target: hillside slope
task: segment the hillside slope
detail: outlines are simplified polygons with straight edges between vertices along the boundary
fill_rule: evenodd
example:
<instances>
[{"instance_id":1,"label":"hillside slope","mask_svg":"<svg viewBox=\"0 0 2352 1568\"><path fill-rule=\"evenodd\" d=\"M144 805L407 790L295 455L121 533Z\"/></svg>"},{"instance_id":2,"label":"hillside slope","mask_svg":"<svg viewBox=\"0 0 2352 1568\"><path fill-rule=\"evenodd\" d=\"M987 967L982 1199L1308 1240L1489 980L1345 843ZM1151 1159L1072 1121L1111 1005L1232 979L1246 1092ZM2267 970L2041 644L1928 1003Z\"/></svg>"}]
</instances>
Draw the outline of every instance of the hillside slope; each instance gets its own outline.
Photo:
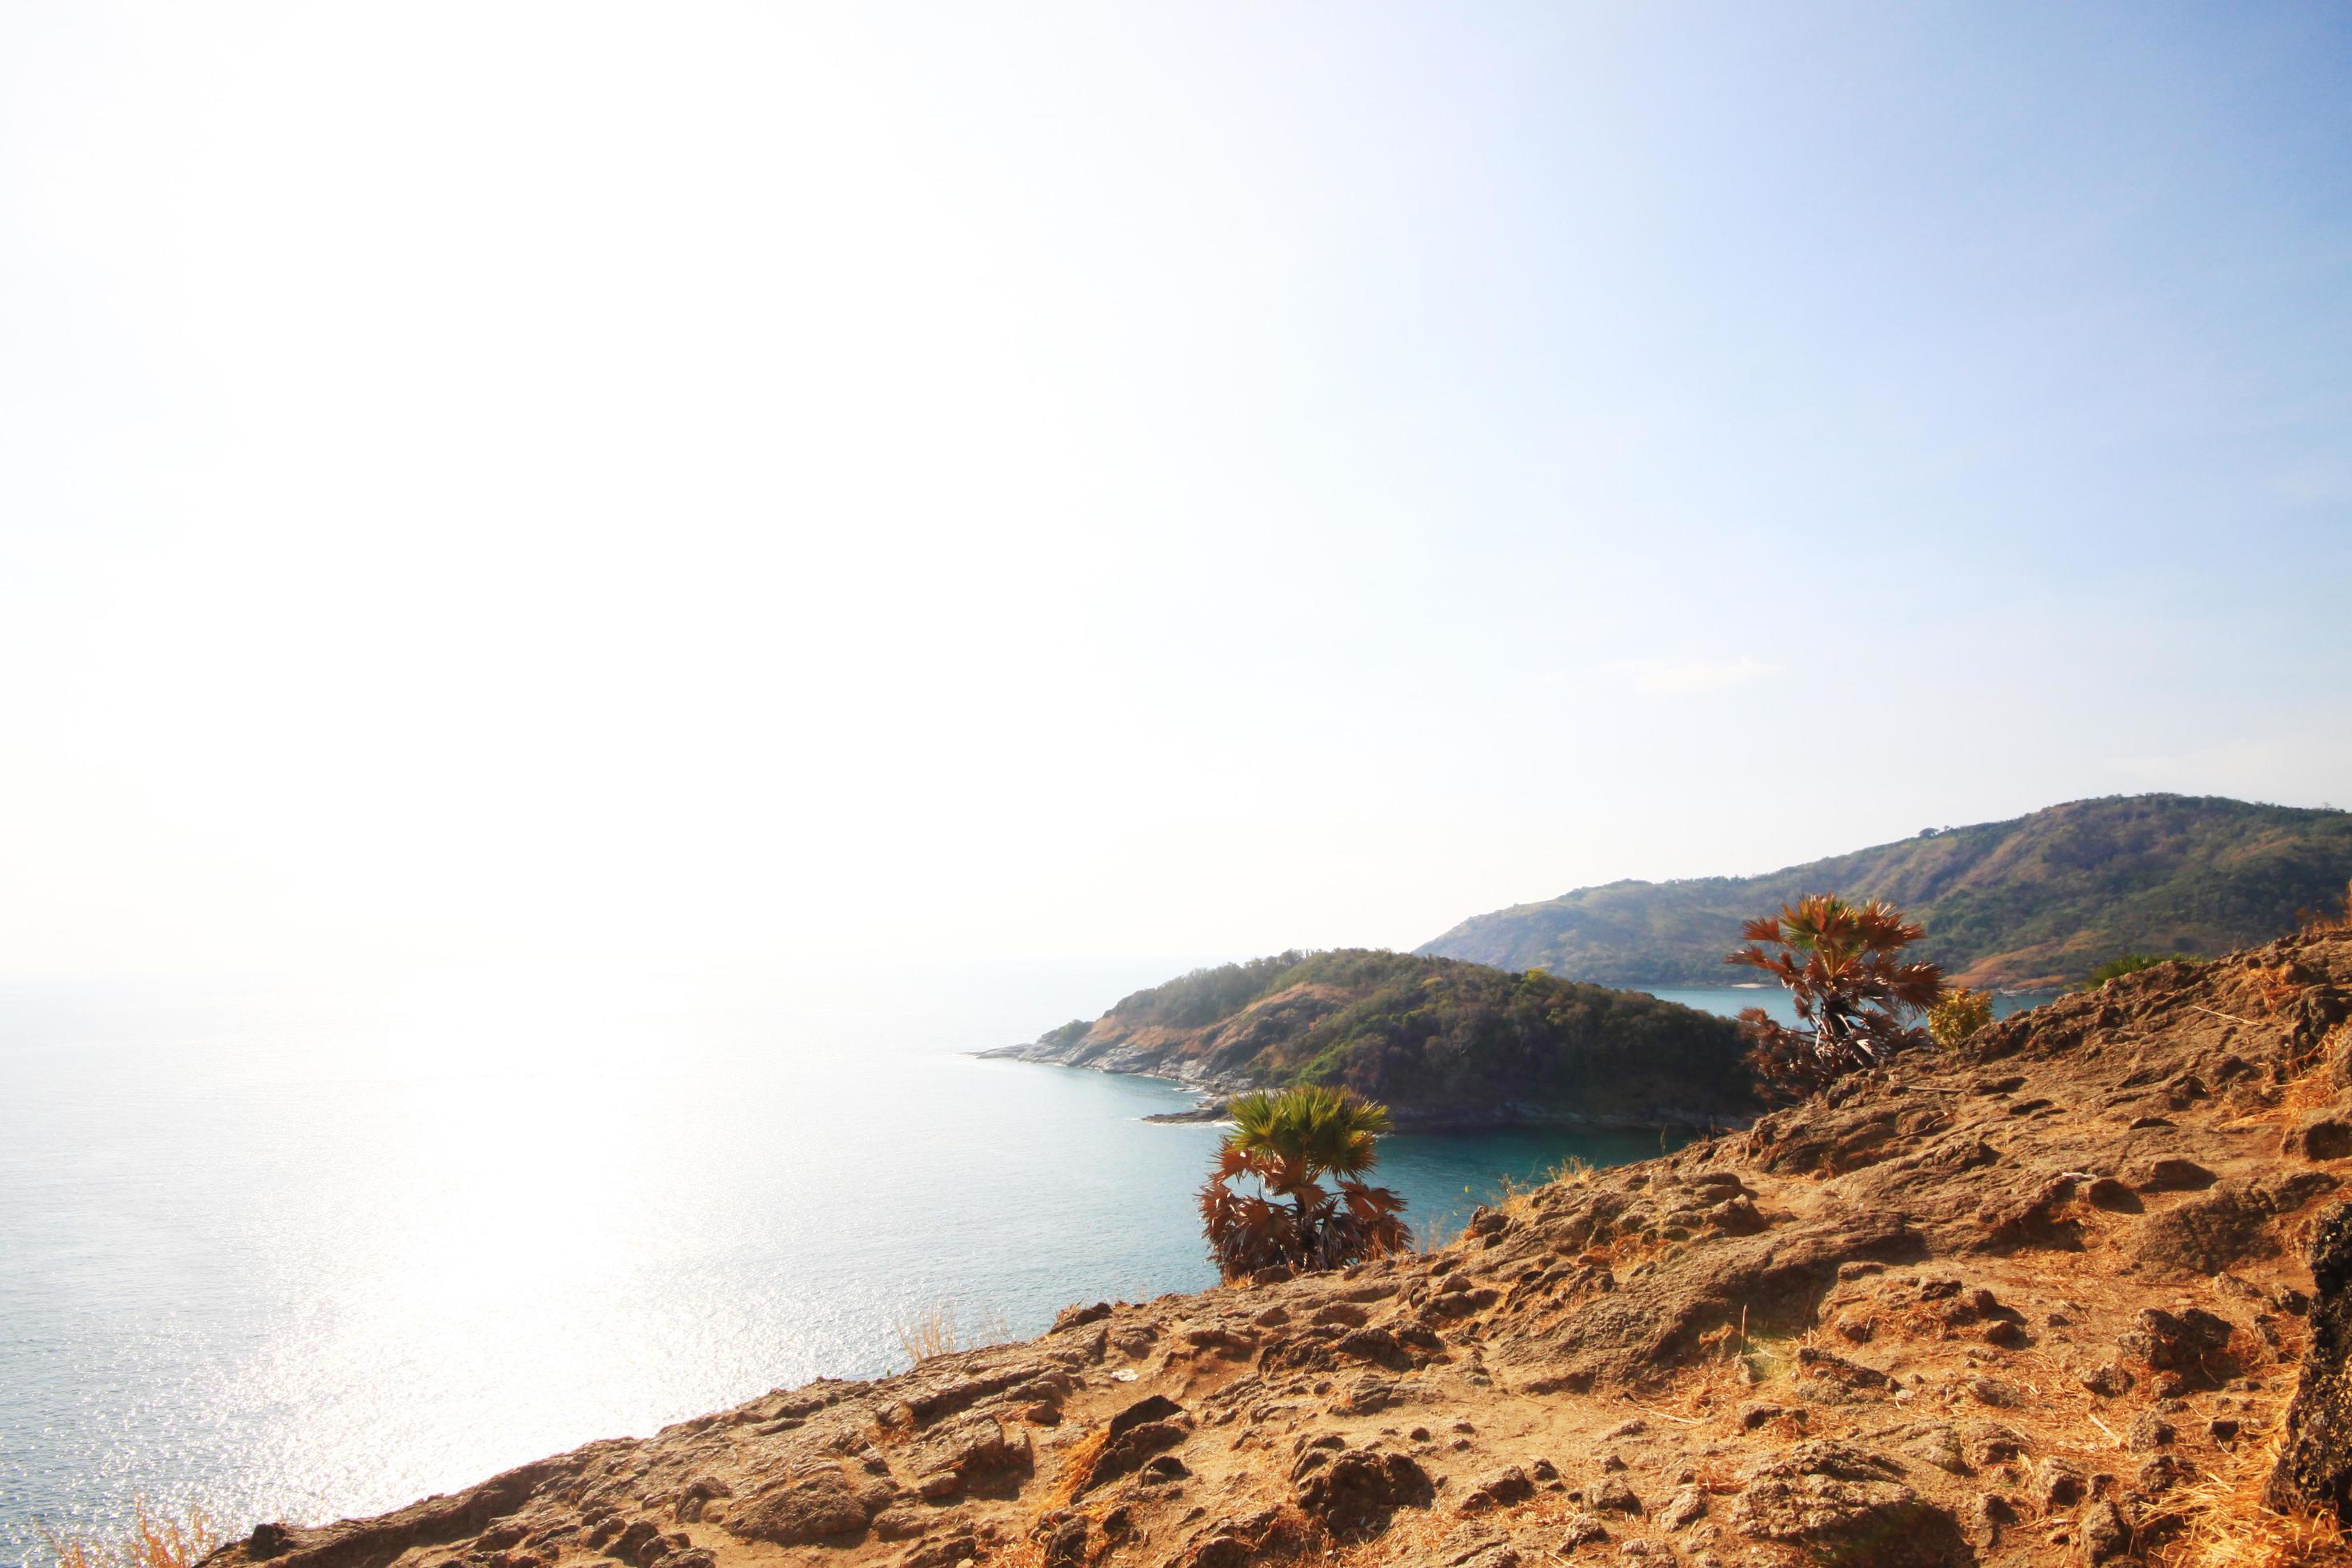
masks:
<instances>
[{"instance_id":1,"label":"hillside slope","mask_svg":"<svg viewBox=\"0 0 2352 1568\"><path fill-rule=\"evenodd\" d=\"M1417 950L1517 970L1541 964L1560 976L1613 985L1721 985L1729 975L1721 960L1737 945L1740 921L1811 892L1890 899L1927 927L1925 953L1970 985L2036 990L2076 983L2105 960L2133 952L2214 956L2292 931L2299 910L2338 906L2352 878L2352 813L2252 805L2221 798L2154 795L2071 802L2017 819L1937 832L1756 877L1608 884L1471 918Z\"/></svg>"},{"instance_id":2,"label":"hillside slope","mask_svg":"<svg viewBox=\"0 0 2352 1568\"><path fill-rule=\"evenodd\" d=\"M2341 1234L2352 1144L2352 935L2305 936L2200 969L2169 964L2015 1016L1954 1052L1922 1050L1737 1134L1548 1186L1477 1217L1459 1243L1348 1270L1068 1310L1039 1339L931 1358L898 1377L781 1389L641 1439L604 1440L380 1518L306 1530L268 1524L208 1559L208 1568L1243 1568L1254 1563L1519 1568L1557 1562L1910 1567L2267 1562L2256 1504L2301 1370L2325 1389L2330 1329L2307 1363L2312 1321L2344 1322L2352 1286L2307 1266L2307 1239ZM2234 1554L2199 1555L2201 1532L2227 1530Z\"/></svg>"},{"instance_id":3,"label":"hillside slope","mask_svg":"<svg viewBox=\"0 0 2352 1568\"><path fill-rule=\"evenodd\" d=\"M1519 1121L1620 1125L1705 1124L1744 1117L1756 1110L1737 1031L1727 1020L1644 995L1444 959L1358 949L1280 955L1201 971L1128 996L1096 1021L1076 1020L1032 1043L982 1054L1161 1077L1219 1092L1304 1080L1349 1088L1386 1103L1406 1125L1486 1126Z\"/></svg>"}]
</instances>

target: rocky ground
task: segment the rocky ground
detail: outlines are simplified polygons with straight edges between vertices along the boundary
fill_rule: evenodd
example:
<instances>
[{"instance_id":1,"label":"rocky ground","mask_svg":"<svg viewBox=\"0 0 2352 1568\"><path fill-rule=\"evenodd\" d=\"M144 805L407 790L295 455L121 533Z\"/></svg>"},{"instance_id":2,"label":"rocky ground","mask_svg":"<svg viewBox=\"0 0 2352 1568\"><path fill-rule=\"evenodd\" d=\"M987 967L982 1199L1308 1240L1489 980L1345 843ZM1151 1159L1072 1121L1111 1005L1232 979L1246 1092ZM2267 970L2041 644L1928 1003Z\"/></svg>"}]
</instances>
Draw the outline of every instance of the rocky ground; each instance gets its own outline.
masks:
<instances>
[{"instance_id":1,"label":"rocky ground","mask_svg":"<svg viewBox=\"0 0 2352 1568\"><path fill-rule=\"evenodd\" d=\"M2171 964L2053 1005L1669 1157L1557 1183L1479 1216L1456 1246L1329 1275L1253 1283L1145 1303L1075 1307L1038 1340L935 1358L894 1379L784 1389L642 1439L605 1440L381 1518L305 1530L266 1524L207 1568L771 1568L791 1564L1226 1566L1287 1560L1493 1568L1551 1562L1886 1564L2251 1562L2301 1533L2310 1560L2332 1560L2315 1531L2259 1514L2318 1311L2324 1342L2345 1338L2332 1264L2316 1302L2307 1247L2352 1172L2352 934L2299 937L2198 969ZM2309 1491L2336 1473L2317 1426L2292 1446ZM2305 1409L2345 1396L2315 1365Z\"/></svg>"}]
</instances>

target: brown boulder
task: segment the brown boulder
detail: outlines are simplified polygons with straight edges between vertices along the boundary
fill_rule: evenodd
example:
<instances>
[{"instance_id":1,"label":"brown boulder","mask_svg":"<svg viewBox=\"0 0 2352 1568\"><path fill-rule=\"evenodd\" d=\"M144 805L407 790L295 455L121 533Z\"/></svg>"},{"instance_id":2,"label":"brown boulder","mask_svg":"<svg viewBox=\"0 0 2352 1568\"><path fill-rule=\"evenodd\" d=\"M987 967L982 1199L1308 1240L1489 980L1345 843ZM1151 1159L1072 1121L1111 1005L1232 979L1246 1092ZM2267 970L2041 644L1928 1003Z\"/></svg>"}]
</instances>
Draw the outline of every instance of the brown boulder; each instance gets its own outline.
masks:
<instances>
[{"instance_id":1,"label":"brown boulder","mask_svg":"<svg viewBox=\"0 0 2352 1568\"><path fill-rule=\"evenodd\" d=\"M1428 1508L1434 1500L1434 1487L1425 1470L1409 1456L1357 1450L1343 1453L1307 1478L1297 1491L1297 1505L1335 1535L1347 1536L1369 1532L1384 1526L1395 1508Z\"/></svg>"},{"instance_id":2,"label":"brown boulder","mask_svg":"<svg viewBox=\"0 0 2352 1568\"><path fill-rule=\"evenodd\" d=\"M624 1562L635 1563L647 1558L647 1548L656 1548L656 1554L667 1549L661 1544L660 1528L651 1521L640 1519L629 1522L604 1549L604 1554Z\"/></svg>"},{"instance_id":3,"label":"brown boulder","mask_svg":"<svg viewBox=\"0 0 2352 1568\"><path fill-rule=\"evenodd\" d=\"M2009 1252L2025 1248L2075 1249L2081 1246L2079 1223L2067 1212L2079 1184L2072 1173L2039 1178L2021 1172L2015 1179L2003 1184L1981 1205L1977 1217L1985 1229L1983 1247L1995 1252Z\"/></svg>"},{"instance_id":4,"label":"brown boulder","mask_svg":"<svg viewBox=\"0 0 2352 1568\"><path fill-rule=\"evenodd\" d=\"M2118 1347L2154 1370L2221 1373L2221 1360L2234 1332L2232 1324L2215 1314L2193 1307L2178 1315L2160 1309L2144 1309L2136 1319L2135 1327L2119 1337Z\"/></svg>"},{"instance_id":5,"label":"brown boulder","mask_svg":"<svg viewBox=\"0 0 2352 1568\"><path fill-rule=\"evenodd\" d=\"M1636 1515L1645 1512L1643 1502L1621 1476L1612 1475L1591 1489L1588 1500L1595 1510ZM1617 1468L1623 1468L1621 1460Z\"/></svg>"},{"instance_id":6,"label":"brown boulder","mask_svg":"<svg viewBox=\"0 0 2352 1568\"><path fill-rule=\"evenodd\" d=\"M1845 1390L1872 1393L1884 1393L1892 1389L1895 1382L1885 1373L1845 1359L1811 1345L1799 1347L1797 1357L1801 1378Z\"/></svg>"},{"instance_id":7,"label":"brown boulder","mask_svg":"<svg viewBox=\"0 0 2352 1568\"><path fill-rule=\"evenodd\" d=\"M2283 1152L2314 1161L2332 1161L2352 1156L2352 1123L2335 1116L2322 1116L2306 1121L2289 1130L2283 1139Z\"/></svg>"},{"instance_id":8,"label":"brown boulder","mask_svg":"<svg viewBox=\"0 0 2352 1568\"><path fill-rule=\"evenodd\" d=\"M1447 1560L1447 1568L1521 1568L1524 1559L1516 1548L1505 1542L1480 1542Z\"/></svg>"},{"instance_id":9,"label":"brown boulder","mask_svg":"<svg viewBox=\"0 0 2352 1568\"><path fill-rule=\"evenodd\" d=\"M1706 1211L1706 1219L1711 1227L1727 1235L1742 1236L1759 1234L1769 1227L1766 1218L1750 1199L1743 1195L1729 1198Z\"/></svg>"},{"instance_id":10,"label":"brown boulder","mask_svg":"<svg viewBox=\"0 0 2352 1568\"><path fill-rule=\"evenodd\" d=\"M1524 1469L1517 1466L1510 1466L1489 1476L1475 1485L1458 1506L1458 1512L1467 1515L1488 1511L1524 1500L1533 1495L1534 1484Z\"/></svg>"},{"instance_id":11,"label":"brown boulder","mask_svg":"<svg viewBox=\"0 0 2352 1568\"><path fill-rule=\"evenodd\" d=\"M1568 1521L1559 1550L1563 1554L1570 1554L1584 1545L1607 1543L1612 1539L1603 1523L1591 1514L1573 1514Z\"/></svg>"},{"instance_id":12,"label":"brown boulder","mask_svg":"<svg viewBox=\"0 0 2352 1568\"><path fill-rule=\"evenodd\" d=\"M2035 1486L2038 1498L2044 1510L2050 1512L2072 1506L2086 1494L2089 1482L2082 1468L2071 1460L2056 1456L2048 1456L2035 1467Z\"/></svg>"},{"instance_id":13,"label":"brown boulder","mask_svg":"<svg viewBox=\"0 0 2352 1568\"><path fill-rule=\"evenodd\" d=\"M2136 1252L2140 1262L2181 1273L2203 1276L2217 1274L2253 1258L2271 1256L2278 1249L2268 1227L2269 1215L2242 1184L2221 1184L2207 1194L2142 1220Z\"/></svg>"},{"instance_id":14,"label":"brown boulder","mask_svg":"<svg viewBox=\"0 0 2352 1568\"><path fill-rule=\"evenodd\" d=\"M724 1527L736 1536L785 1546L835 1542L864 1533L870 1514L840 1470L825 1468L760 1492L730 1513Z\"/></svg>"},{"instance_id":15,"label":"brown boulder","mask_svg":"<svg viewBox=\"0 0 2352 1568\"><path fill-rule=\"evenodd\" d=\"M1078 1491L1079 1495L1141 1468L1148 1459L1182 1443L1189 1435L1184 1427L1172 1422L1153 1420L1129 1426L1110 1437L1095 1460Z\"/></svg>"},{"instance_id":16,"label":"brown boulder","mask_svg":"<svg viewBox=\"0 0 2352 1568\"><path fill-rule=\"evenodd\" d=\"M1890 1568L1953 1568L1974 1559L1954 1520L1898 1480L1902 1468L1892 1460L1842 1443L1818 1439L1751 1465L1733 1508L1730 1528L1755 1540L1803 1550L1811 1561L1826 1564L1876 1564Z\"/></svg>"},{"instance_id":17,"label":"brown boulder","mask_svg":"<svg viewBox=\"0 0 2352 1568\"><path fill-rule=\"evenodd\" d=\"M941 1538L922 1542L898 1559L895 1568L954 1568L974 1558L981 1547L976 1533L969 1525L961 1525Z\"/></svg>"},{"instance_id":18,"label":"brown boulder","mask_svg":"<svg viewBox=\"0 0 2352 1568\"><path fill-rule=\"evenodd\" d=\"M2310 1315L2312 1339L2286 1417L2285 1438L2267 1489L2266 1500L2273 1507L2306 1506L2326 1510L2341 1522L2352 1524L2352 1205L2339 1205L2315 1229L2309 1251L2316 1299Z\"/></svg>"},{"instance_id":19,"label":"brown boulder","mask_svg":"<svg viewBox=\"0 0 2352 1568\"><path fill-rule=\"evenodd\" d=\"M1182 1407L1174 1401L1161 1394L1152 1394L1126 1405L1110 1418L1108 1426L1109 1436L1116 1438L1133 1427L1146 1423L1166 1421L1183 1414Z\"/></svg>"},{"instance_id":20,"label":"brown boulder","mask_svg":"<svg viewBox=\"0 0 2352 1568\"><path fill-rule=\"evenodd\" d=\"M2189 1160L2167 1157L2135 1166L2126 1176L2126 1184L2138 1192L2200 1191L2211 1187L2218 1179L2212 1172Z\"/></svg>"},{"instance_id":21,"label":"brown boulder","mask_svg":"<svg viewBox=\"0 0 2352 1568\"><path fill-rule=\"evenodd\" d=\"M1583 1304L1550 1332L1519 1341L1506 1353L1539 1371L1528 1386L1536 1391L1588 1387L1597 1381L1632 1383L1649 1379L1696 1352L1707 1332L1746 1321L1757 1327L1811 1322L1843 1264L1862 1259L1890 1260L1916 1256L1924 1243L1899 1215L1873 1211L1781 1227L1757 1237L1727 1237L1667 1260L1640 1280Z\"/></svg>"},{"instance_id":22,"label":"brown boulder","mask_svg":"<svg viewBox=\"0 0 2352 1568\"><path fill-rule=\"evenodd\" d=\"M2113 1363L2106 1363L2080 1374L2076 1380L2085 1389L2103 1397L2117 1397L2127 1392L2132 1385L2133 1380L2130 1373Z\"/></svg>"},{"instance_id":23,"label":"brown boulder","mask_svg":"<svg viewBox=\"0 0 2352 1568\"><path fill-rule=\"evenodd\" d=\"M2084 1550L2084 1562L2093 1564L2103 1563L2129 1555L2132 1545L2132 1532L2114 1502L2100 1500L2092 1504L2082 1516L2078 1531Z\"/></svg>"},{"instance_id":24,"label":"brown boulder","mask_svg":"<svg viewBox=\"0 0 2352 1568\"><path fill-rule=\"evenodd\" d=\"M1025 1473L1032 1464L1032 1451L1025 1435L1016 1441L994 1415L984 1414L968 1415L927 1435L909 1455L909 1466L922 1478L921 1489L927 1499L937 1501L986 1478Z\"/></svg>"},{"instance_id":25,"label":"brown boulder","mask_svg":"<svg viewBox=\"0 0 2352 1568\"><path fill-rule=\"evenodd\" d=\"M1042 1568L1077 1568L1086 1562L1090 1527L1087 1518L1082 1514L1067 1514L1055 1520L1050 1526L1041 1522L1036 1537L1040 1542Z\"/></svg>"},{"instance_id":26,"label":"brown boulder","mask_svg":"<svg viewBox=\"0 0 2352 1568\"><path fill-rule=\"evenodd\" d=\"M709 1502L730 1498L734 1495L732 1487L719 1478L706 1474L696 1477L681 1491L674 1508L674 1518L682 1522L696 1522L701 1521Z\"/></svg>"},{"instance_id":27,"label":"brown boulder","mask_svg":"<svg viewBox=\"0 0 2352 1568\"><path fill-rule=\"evenodd\" d=\"M2095 1207L2109 1212L2134 1214L2144 1212L2145 1205L2137 1193L2124 1182L2112 1177L2101 1177L2090 1183L2084 1192L2084 1198Z\"/></svg>"}]
</instances>

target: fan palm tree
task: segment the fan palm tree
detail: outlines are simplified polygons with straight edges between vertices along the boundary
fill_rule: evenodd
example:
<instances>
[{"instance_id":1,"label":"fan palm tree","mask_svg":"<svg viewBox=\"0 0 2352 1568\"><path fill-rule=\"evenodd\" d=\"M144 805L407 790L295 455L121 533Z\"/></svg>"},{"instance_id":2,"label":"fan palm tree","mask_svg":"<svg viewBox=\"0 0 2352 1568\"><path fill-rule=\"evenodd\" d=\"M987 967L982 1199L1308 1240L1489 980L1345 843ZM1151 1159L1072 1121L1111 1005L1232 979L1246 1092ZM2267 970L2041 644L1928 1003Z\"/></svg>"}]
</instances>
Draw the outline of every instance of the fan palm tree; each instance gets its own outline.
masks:
<instances>
[{"instance_id":1,"label":"fan palm tree","mask_svg":"<svg viewBox=\"0 0 2352 1568\"><path fill-rule=\"evenodd\" d=\"M1851 1072L1875 1066L1925 1037L1915 1020L1944 994L1943 973L1936 964L1904 960L1903 950L1925 935L1924 928L1882 900L1854 904L1834 895L1811 895L1772 915L1748 921L1741 932L1748 945L1727 956L1727 962L1759 968L1779 979L1791 995L1801 1023L1795 1030L1777 1024L1760 1007L1743 1010L1738 1021L1751 1041L1747 1059L1769 1092L1797 1100Z\"/></svg>"},{"instance_id":2,"label":"fan palm tree","mask_svg":"<svg viewBox=\"0 0 2352 1568\"><path fill-rule=\"evenodd\" d=\"M1378 1163L1377 1139L1392 1126L1386 1109L1349 1091L1311 1085L1237 1096L1228 1109L1234 1124L1220 1146L1217 1160L1198 1200L1212 1258L1228 1280L1273 1266L1306 1269L1336 1268L1406 1247L1410 1240L1400 1194L1360 1180ZM1336 1192L1321 1184L1324 1176L1336 1178ZM1240 1181L1257 1190L1235 1189Z\"/></svg>"}]
</instances>

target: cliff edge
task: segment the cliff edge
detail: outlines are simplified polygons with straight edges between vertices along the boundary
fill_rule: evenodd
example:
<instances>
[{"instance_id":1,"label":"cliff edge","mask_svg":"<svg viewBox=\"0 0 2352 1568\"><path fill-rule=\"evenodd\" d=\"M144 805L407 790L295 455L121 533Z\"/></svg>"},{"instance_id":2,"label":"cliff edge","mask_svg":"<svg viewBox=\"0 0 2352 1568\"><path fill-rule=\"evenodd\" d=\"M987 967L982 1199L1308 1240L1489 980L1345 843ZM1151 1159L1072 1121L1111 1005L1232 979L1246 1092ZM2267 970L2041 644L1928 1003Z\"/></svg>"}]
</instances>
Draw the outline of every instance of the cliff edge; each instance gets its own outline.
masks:
<instances>
[{"instance_id":1,"label":"cliff edge","mask_svg":"<svg viewBox=\"0 0 2352 1568\"><path fill-rule=\"evenodd\" d=\"M2299 936L2203 966L2166 965L2007 1020L1954 1051L1925 1050L1731 1136L1544 1188L1477 1217L1457 1245L1334 1273L1072 1310L1039 1339L932 1359L899 1377L783 1389L641 1439L604 1440L385 1516L307 1530L267 1524L206 1568L782 1568L782 1564L1192 1568L1311 1560L1501 1568L1550 1562L1912 1564L2183 1562L2216 1528L2248 1529L2305 1357L2312 1314L2343 1315L2305 1261L2311 1233L2352 1193L2352 934Z\"/></svg>"}]
</instances>

